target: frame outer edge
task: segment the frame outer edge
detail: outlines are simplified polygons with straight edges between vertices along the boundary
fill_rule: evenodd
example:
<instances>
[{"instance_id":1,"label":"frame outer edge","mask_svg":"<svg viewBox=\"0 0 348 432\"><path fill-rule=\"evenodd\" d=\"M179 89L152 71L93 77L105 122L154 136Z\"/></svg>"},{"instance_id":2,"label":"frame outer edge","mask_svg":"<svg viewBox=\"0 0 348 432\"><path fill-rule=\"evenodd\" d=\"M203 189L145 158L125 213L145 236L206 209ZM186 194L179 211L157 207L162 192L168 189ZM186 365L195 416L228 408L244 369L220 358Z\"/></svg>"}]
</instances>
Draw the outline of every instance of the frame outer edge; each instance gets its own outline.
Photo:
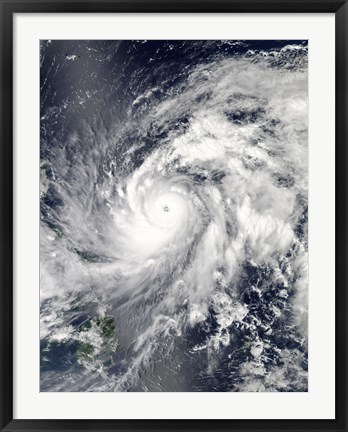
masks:
<instances>
[{"instance_id":1,"label":"frame outer edge","mask_svg":"<svg viewBox=\"0 0 348 432\"><path fill-rule=\"evenodd\" d=\"M129 430L155 430L144 422L143 427L116 428L100 424L95 429L82 427L85 421L68 422L36 420L13 420L13 363L12 340L13 304L11 288L13 284L12 270L13 266L13 206L12 189L13 185L12 172L13 161L12 150L12 117L13 97L12 34L13 28L12 17L13 11L23 12L54 7L58 2L50 0L45 5L43 1L24 0L23 2L0 0L0 12L2 28L0 38L1 55L0 64L0 128L1 132L0 155L0 275L1 279L0 300L1 315L0 326L0 431L27 431L48 430L52 431L101 430ZM346 206L348 186L348 177L345 170L348 166L348 129L347 125L348 103L347 91L348 75L348 6L346 1L340 3L341 7L336 12L336 90L336 120L336 149L339 156L336 160L336 218L337 227L336 238L340 238L340 248L336 243L336 267L337 273L336 289L340 291L342 301L335 307L339 317L336 322L341 328L340 335L336 335L336 366L343 374L337 375L336 402L337 413L335 426L319 428L322 430L333 430L341 432L347 432L347 399L348 391L347 370L348 348L347 344L348 322L346 315L348 308L347 284L348 268L346 260L348 249L348 240L346 228ZM314 430L313 426L306 429L294 426L282 430ZM171 431L189 431L188 426L178 429L172 424ZM310 1L310 3L319 5L325 3L320 1ZM263 1L252 1L254 7ZM60 3L64 8L68 1L64 0ZM300 3L296 0L292 3L300 8ZM331 8L338 4L337 0L331 3ZM238 426L230 426L235 430L240 430ZM340 29L339 41L337 27ZM221 6L226 3L216 2ZM129 9L133 8L130 1ZM120 3L116 0L114 6ZM272 427L271 430L281 430ZM192 430L199 430L195 426ZM76 4L82 5L79 0ZM145 4L148 2L136 2ZM31 5L37 6L31 9Z\"/></svg>"},{"instance_id":2,"label":"frame outer edge","mask_svg":"<svg viewBox=\"0 0 348 432\"><path fill-rule=\"evenodd\" d=\"M110 13L114 12L123 13L168 13L172 12L199 13L213 13L217 12L246 13L308 13L335 12L344 5L346 0L214 0L180 0L103 0L99 1L87 0L1 0L4 4L11 5L12 12L34 13L39 12L48 13L52 12L67 13Z\"/></svg>"},{"instance_id":3,"label":"frame outer edge","mask_svg":"<svg viewBox=\"0 0 348 432\"><path fill-rule=\"evenodd\" d=\"M348 81L348 3L346 2L336 13L336 59L335 63L336 71L336 120L335 124L336 132L335 181L336 185L335 198L336 244L335 248L336 300L335 308L336 322L335 348L336 364L336 388L335 392L336 404L336 418L339 430L348 431L347 418L347 403L348 389L347 370L348 348L347 342L348 330L347 314L348 310L347 281L348 270L347 261L348 242L347 233L347 206L348 178L347 174L348 160L348 129L347 125L348 103L347 85Z\"/></svg>"},{"instance_id":4,"label":"frame outer edge","mask_svg":"<svg viewBox=\"0 0 348 432\"><path fill-rule=\"evenodd\" d=\"M0 423L1 429L13 419L13 337L12 333L13 323L13 300L12 296L13 280L13 201L12 187L13 183L12 172L13 163L12 150L12 84L13 80L12 53L12 18L11 5L1 0L0 5L0 12L2 29L1 36L1 109L1 117L0 170L0 276L1 280L0 295L1 318L0 323Z\"/></svg>"}]
</instances>

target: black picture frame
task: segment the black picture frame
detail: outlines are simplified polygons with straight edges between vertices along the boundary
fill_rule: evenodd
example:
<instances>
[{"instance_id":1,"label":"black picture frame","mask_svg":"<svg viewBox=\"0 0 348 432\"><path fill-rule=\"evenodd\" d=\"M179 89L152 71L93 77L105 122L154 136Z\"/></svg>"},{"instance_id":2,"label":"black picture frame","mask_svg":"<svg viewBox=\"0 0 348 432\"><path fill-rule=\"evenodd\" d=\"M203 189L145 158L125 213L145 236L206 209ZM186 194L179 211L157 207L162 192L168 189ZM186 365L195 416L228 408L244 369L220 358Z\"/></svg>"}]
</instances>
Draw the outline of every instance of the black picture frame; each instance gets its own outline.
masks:
<instances>
[{"instance_id":1,"label":"black picture frame","mask_svg":"<svg viewBox=\"0 0 348 432\"><path fill-rule=\"evenodd\" d=\"M346 254L347 250L346 212L347 192L347 136L348 108L347 104L348 20L348 1L328 0L214 0L143 0L77 0L73 1L65 0L58 1L50 0L0 0L1 14L1 87L0 104L1 108L0 217L1 288L0 295L1 318L0 371L0 431L111 431L187 431L210 430L235 431L347 431L347 388L347 264ZM336 231L336 261L335 265L336 279L335 293L336 357L336 420L41 420L13 419L13 255L14 251L13 244L13 115L13 16L17 13L35 13L61 13L139 12L222 13L226 12L247 13L335 13L336 97L336 141L335 145L336 157L335 165Z\"/></svg>"}]
</instances>

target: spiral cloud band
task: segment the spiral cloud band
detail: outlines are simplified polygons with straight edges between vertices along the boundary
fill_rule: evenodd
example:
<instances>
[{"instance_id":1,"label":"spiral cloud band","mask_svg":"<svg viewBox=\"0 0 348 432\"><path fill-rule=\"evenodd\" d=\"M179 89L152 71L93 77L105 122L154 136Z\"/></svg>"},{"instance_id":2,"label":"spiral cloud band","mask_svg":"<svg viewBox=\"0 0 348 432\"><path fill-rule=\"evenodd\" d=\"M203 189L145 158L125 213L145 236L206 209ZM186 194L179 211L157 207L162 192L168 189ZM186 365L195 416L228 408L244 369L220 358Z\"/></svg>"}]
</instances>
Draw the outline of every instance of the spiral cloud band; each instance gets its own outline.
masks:
<instances>
[{"instance_id":1,"label":"spiral cloud band","mask_svg":"<svg viewBox=\"0 0 348 432\"><path fill-rule=\"evenodd\" d=\"M41 339L41 391L307 391L307 256L308 124L307 41L41 41L41 209L40 261Z\"/></svg>"}]
</instances>

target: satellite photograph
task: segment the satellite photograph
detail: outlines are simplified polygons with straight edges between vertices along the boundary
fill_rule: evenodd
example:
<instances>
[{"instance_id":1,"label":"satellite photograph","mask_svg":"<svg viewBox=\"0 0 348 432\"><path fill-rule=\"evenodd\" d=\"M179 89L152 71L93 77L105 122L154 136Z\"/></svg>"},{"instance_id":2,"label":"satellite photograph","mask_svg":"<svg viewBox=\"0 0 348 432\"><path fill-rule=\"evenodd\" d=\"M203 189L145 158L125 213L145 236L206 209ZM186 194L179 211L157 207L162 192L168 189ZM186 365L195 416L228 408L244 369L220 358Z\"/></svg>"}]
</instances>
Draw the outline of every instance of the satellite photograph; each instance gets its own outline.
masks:
<instances>
[{"instance_id":1,"label":"satellite photograph","mask_svg":"<svg viewBox=\"0 0 348 432\"><path fill-rule=\"evenodd\" d=\"M308 386L308 40L40 40L40 391L45 392L308 392Z\"/></svg>"}]
</instances>

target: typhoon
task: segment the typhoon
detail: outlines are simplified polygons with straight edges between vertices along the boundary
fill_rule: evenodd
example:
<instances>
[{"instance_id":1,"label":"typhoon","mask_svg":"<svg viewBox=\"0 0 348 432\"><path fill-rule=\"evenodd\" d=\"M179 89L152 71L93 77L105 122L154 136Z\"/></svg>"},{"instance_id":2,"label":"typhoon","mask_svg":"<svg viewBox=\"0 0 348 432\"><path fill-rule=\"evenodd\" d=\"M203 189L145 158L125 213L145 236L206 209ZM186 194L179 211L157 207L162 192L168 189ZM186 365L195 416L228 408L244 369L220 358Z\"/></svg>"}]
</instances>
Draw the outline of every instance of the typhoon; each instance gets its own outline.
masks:
<instances>
[{"instance_id":1,"label":"typhoon","mask_svg":"<svg viewBox=\"0 0 348 432\"><path fill-rule=\"evenodd\" d=\"M307 41L41 41L40 52L41 93L40 180L40 347L41 391L156 392L302 392L308 390L307 344L308 238L307 230L308 178L308 128Z\"/></svg>"}]
</instances>

